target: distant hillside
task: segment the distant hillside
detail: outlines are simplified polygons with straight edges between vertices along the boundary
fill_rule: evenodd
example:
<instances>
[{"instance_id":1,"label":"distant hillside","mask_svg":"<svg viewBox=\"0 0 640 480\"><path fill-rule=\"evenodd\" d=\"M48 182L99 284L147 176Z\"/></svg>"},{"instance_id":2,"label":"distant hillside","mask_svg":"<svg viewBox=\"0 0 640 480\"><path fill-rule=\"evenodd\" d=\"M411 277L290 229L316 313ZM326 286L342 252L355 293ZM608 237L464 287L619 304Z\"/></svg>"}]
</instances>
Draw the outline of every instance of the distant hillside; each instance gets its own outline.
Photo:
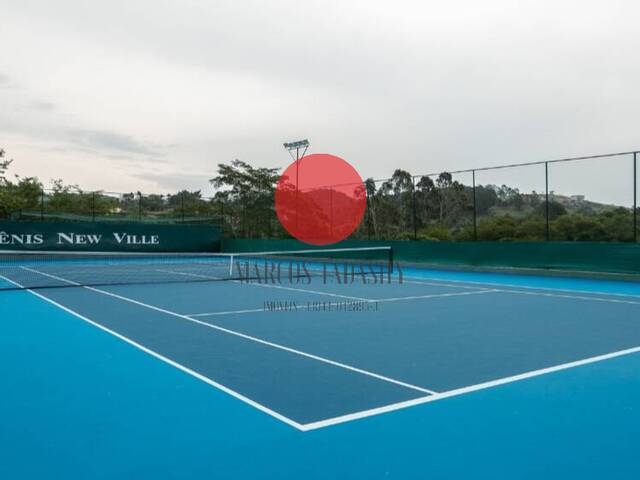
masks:
<instances>
[{"instance_id":1,"label":"distant hillside","mask_svg":"<svg viewBox=\"0 0 640 480\"><path fill-rule=\"evenodd\" d=\"M555 202L561 205L565 209L567 214L597 215L623 208L631 212L632 209L616 205L599 203L587 200L584 195L576 195L568 196L554 193L550 195L550 202ZM517 219L523 219L539 210L532 205L544 205L544 194L520 194L523 200L522 205L518 207L511 205L496 205L488 208L487 216L493 216L510 215Z\"/></svg>"}]
</instances>

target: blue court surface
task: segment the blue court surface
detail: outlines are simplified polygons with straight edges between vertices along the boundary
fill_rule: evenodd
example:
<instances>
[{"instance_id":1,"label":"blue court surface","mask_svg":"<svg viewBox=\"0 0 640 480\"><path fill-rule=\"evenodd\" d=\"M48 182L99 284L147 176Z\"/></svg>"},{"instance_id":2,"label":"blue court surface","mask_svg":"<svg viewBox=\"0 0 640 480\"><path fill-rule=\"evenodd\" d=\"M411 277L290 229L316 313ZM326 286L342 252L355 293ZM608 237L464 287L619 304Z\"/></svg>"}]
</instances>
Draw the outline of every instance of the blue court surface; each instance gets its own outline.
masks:
<instances>
[{"instance_id":1,"label":"blue court surface","mask_svg":"<svg viewBox=\"0 0 640 480\"><path fill-rule=\"evenodd\" d=\"M407 269L403 282L375 284L325 282L266 284L218 281L76 286L75 270L67 264L62 269L32 270L67 287L0 291L0 413L0 478L150 478L541 478L639 478L638 434L640 430L640 283ZM2 280L7 286L21 279L5 272Z\"/></svg>"}]
</instances>

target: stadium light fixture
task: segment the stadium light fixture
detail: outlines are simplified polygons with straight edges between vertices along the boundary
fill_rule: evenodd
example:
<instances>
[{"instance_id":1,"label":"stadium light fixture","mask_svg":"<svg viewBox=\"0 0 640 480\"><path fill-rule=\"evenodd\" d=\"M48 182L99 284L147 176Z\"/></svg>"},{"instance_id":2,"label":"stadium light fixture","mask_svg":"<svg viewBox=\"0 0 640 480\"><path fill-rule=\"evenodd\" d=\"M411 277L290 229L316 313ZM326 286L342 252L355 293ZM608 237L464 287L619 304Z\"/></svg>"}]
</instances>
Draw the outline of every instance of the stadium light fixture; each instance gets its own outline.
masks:
<instances>
[{"instance_id":1,"label":"stadium light fixture","mask_svg":"<svg viewBox=\"0 0 640 480\"><path fill-rule=\"evenodd\" d=\"M292 142L285 142L283 145L284 147L295 161L296 165L295 199L295 216L296 228L298 224L298 193L299 171L299 161L305 154L310 145L308 139L301 140ZM302 155L299 154L302 149ZM295 158L293 153L295 150Z\"/></svg>"},{"instance_id":2,"label":"stadium light fixture","mask_svg":"<svg viewBox=\"0 0 640 480\"><path fill-rule=\"evenodd\" d=\"M311 143L306 139L298 141L285 143L283 145L285 149L287 149L294 160L298 161L302 157L304 156L307 150ZM293 151L297 152L294 158L293 156ZM304 150L301 156L300 154L300 150Z\"/></svg>"}]
</instances>

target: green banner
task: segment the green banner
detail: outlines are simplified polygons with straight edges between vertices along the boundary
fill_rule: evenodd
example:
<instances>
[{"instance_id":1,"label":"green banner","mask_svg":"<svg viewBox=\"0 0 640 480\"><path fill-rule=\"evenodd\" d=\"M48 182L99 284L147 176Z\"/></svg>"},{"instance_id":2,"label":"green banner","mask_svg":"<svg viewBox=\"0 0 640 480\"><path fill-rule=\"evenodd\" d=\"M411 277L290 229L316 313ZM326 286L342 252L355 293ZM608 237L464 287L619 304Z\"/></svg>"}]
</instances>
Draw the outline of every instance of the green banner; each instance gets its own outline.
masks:
<instances>
[{"instance_id":1,"label":"green banner","mask_svg":"<svg viewBox=\"0 0 640 480\"><path fill-rule=\"evenodd\" d=\"M393 248L395 260L409 264L413 263L446 267L477 268L510 268L540 270L572 271L629 274L640 275L640 244L628 243L564 242L540 242L536 243L516 242L440 242L418 241L366 241L348 240L330 247L335 248L389 246ZM223 252L265 251L307 249L312 247L296 240L231 239L223 241L222 248Z\"/></svg>"},{"instance_id":2,"label":"green banner","mask_svg":"<svg viewBox=\"0 0 640 480\"><path fill-rule=\"evenodd\" d=\"M178 225L156 224L115 223L31 222L0 221L0 250L116 251L157 252L204 252L220 251L220 230L214 225Z\"/></svg>"}]
</instances>

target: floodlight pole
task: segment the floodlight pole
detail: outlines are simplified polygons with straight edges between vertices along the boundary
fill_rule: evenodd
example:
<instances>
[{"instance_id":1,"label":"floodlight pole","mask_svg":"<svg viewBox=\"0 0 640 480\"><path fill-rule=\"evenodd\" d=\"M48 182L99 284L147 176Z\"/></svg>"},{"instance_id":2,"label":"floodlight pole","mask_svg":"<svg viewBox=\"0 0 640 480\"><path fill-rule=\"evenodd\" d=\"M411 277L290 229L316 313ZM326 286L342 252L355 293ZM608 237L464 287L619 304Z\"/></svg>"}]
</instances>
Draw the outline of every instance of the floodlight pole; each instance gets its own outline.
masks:
<instances>
[{"instance_id":1,"label":"floodlight pole","mask_svg":"<svg viewBox=\"0 0 640 480\"><path fill-rule=\"evenodd\" d=\"M303 158L306 152L310 145L309 141L306 139L298 141L285 143L283 145L284 147L295 161L296 167L295 199L295 220L296 230L298 227L298 201L299 179L299 162L301 158ZM292 154L295 149L295 158ZM299 154L302 149L302 155Z\"/></svg>"}]
</instances>

